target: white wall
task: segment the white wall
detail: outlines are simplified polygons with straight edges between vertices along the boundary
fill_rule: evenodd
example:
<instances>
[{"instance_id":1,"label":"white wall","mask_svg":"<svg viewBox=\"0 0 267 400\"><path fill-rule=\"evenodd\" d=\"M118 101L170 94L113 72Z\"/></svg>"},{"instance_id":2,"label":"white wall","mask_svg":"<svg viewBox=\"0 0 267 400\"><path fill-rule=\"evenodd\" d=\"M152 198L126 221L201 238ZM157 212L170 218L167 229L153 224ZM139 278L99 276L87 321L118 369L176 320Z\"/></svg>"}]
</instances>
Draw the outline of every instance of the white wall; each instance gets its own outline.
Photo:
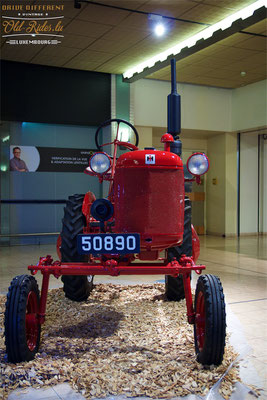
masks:
<instances>
[{"instance_id":1,"label":"white wall","mask_svg":"<svg viewBox=\"0 0 267 400\"><path fill-rule=\"evenodd\" d=\"M232 97L232 131L245 130L259 127L267 125L267 79L247 86L233 90Z\"/></svg>"},{"instance_id":2,"label":"white wall","mask_svg":"<svg viewBox=\"0 0 267 400\"><path fill-rule=\"evenodd\" d=\"M240 233L257 233L258 225L257 227L258 215L258 135L255 133L242 133L240 140Z\"/></svg>"},{"instance_id":3,"label":"white wall","mask_svg":"<svg viewBox=\"0 0 267 400\"><path fill-rule=\"evenodd\" d=\"M187 129L192 129L218 131L231 131L231 90L186 84L178 84L178 92L181 96L182 111L181 120L182 128ZM166 82L147 79L141 79L131 84L132 97L134 104L134 125L161 127L167 127L167 97L171 90L170 82Z\"/></svg>"},{"instance_id":4,"label":"white wall","mask_svg":"<svg viewBox=\"0 0 267 400\"><path fill-rule=\"evenodd\" d=\"M267 139L263 140L263 136L261 139L261 172L260 193L260 232L265 233L267 233Z\"/></svg>"},{"instance_id":5,"label":"white wall","mask_svg":"<svg viewBox=\"0 0 267 400\"><path fill-rule=\"evenodd\" d=\"M181 121L183 129L191 129L206 130L228 132L250 129L267 125L267 80L263 80L237 89L225 89L186 84L178 84L178 92L181 96L182 112ZM142 79L131 84L132 99L134 108L135 125L148 126L167 127L167 97L171 90L169 82L146 79Z\"/></svg>"},{"instance_id":6,"label":"white wall","mask_svg":"<svg viewBox=\"0 0 267 400\"><path fill-rule=\"evenodd\" d=\"M236 133L225 133L225 195L225 236L231 236L237 234L237 137Z\"/></svg>"},{"instance_id":7,"label":"white wall","mask_svg":"<svg viewBox=\"0 0 267 400\"><path fill-rule=\"evenodd\" d=\"M207 233L212 234L221 235L225 234L225 160L225 135L224 133L208 138L208 150L207 154L210 161L210 168L207 174L206 182L207 182L206 212L207 218ZM214 179L216 179L216 184L214 184Z\"/></svg>"},{"instance_id":8,"label":"white wall","mask_svg":"<svg viewBox=\"0 0 267 400\"><path fill-rule=\"evenodd\" d=\"M151 147L153 142L153 128L151 127L144 127L135 125L139 135L139 143L138 145L139 149L143 149L146 147Z\"/></svg>"}]
</instances>

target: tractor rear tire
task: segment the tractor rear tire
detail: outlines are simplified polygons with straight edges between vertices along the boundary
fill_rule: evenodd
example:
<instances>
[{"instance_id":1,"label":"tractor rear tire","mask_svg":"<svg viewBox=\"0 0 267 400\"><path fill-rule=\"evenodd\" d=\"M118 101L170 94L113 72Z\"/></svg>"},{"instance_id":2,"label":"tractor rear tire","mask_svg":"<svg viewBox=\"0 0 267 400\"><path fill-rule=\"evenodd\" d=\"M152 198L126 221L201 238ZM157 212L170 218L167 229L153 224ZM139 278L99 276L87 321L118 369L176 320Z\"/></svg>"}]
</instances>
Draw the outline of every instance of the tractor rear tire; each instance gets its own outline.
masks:
<instances>
[{"instance_id":1,"label":"tractor rear tire","mask_svg":"<svg viewBox=\"0 0 267 400\"><path fill-rule=\"evenodd\" d=\"M197 357L197 361L205 366L214 365L220 365L223 359L226 331L226 321L225 306L223 290L220 280L217 276L207 274L199 277L196 288L195 301L195 319L194 330L195 348Z\"/></svg>"},{"instance_id":2,"label":"tractor rear tire","mask_svg":"<svg viewBox=\"0 0 267 400\"><path fill-rule=\"evenodd\" d=\"M5 341L8 361L14 363L33 360L35 355L38 351L40 342L40 324L38 319L39 305L39 290L35 278L29 275L21 275L14 278L12 281L8 291L6 305L4 327L5 325Z\"/></svg>"},{"instance_id":3,"label":"tractor rear tire","mask_svg":"<svg viewBox=\"0 0 267 400\"><path fill-rule=\"evenodd\" d=\"M182 254L184 254L187 256L192 256L192 240L191 217L191 203L188 197L185 197L184 206L184 227L183 242L181 246L170 247L167 251L167 255L169 263L175 257L178 262ZM165 275L165 295L169 301L179 301L185 298L185 295L183 281L183 277L181 273L178 277L174 277L169 275Z\"/></svg>"},{"instance_id":4,"label":"tractor rear tire","mask_svg":"<svg viewBox=\"0 0 267 400\"><path fill-rule=\"evenodd\" d=\"M86 223L85 217L82 212L82 207L84 195L80 194L76 194L69 197L67 201L66 206L64 209L64 216L62 220L62 228L61 237L62 241L61 246L61 262L86 262L86 256L78 254L77 247L77 235L83 233L83 229ZM93 276L88 276L66 275L61 278L63 285L63 289L65 293L65 296L71 300L79 302L87 300L88 297L93 288Z\"/></svg>"}]
</instances>

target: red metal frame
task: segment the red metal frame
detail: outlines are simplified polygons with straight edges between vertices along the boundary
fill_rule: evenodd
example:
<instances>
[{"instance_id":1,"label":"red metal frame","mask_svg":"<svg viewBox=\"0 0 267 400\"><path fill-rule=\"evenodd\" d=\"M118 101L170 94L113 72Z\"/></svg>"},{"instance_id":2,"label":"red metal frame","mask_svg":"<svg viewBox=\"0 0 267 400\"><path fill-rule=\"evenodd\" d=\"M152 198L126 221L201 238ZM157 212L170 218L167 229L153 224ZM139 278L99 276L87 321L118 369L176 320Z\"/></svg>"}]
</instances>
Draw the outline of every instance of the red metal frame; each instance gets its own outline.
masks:
<instances>
[{"instance_id":1,"label":"red metal frame","mask_svg":"<svg viewBox=\"0 0 267 400\"><path fill-rule=\"evenodd\" d=\"M199 257L200 253L200 243L198 235L193 225L191 223L192 237L192 256L195 263L196 263Z\"/></svg>"},{"instance_id":2,"label":"red metal frame","mask_svg":"<svg viewBox=\"0 0 267 400\"><path fill-rule=\"evenodd\" d=\"M205 316L206 318L205 311L205 302L204 295L202 291L201 290L198 294L196 305L195 316L195 322L197 343L198 345L199 351L203 351L202 350L204 346L205 336Z\"/></svg>"},{"instance_id":3,"label":"red metal frame","mask_svg":"<svg viewBox=\"0 0 267 400\"><path fill-rule=\"evenodd\" d=\"M34 291L30 291L28 295L26 307L25 325L26 329L26 337L27 345L30 351L34 350L36 346L38 337L38 301L36 293Z\"/></svg>"},{"instance_id":4,"label":"red metal frame","mask_svg":"<svg viewBox=\"0 0 267 400\"><path fill-rule=\"evenodd\" d=\"M40 304L38 316L39 323L43 324L45 320L46 305L49 282L49 278L51 274L57 278L63 275L108 275L112 276L127 275L148 275L152 274L169 275L176 277L180 274L183 275L188 321L190 324L194 324L195 320L195 314L193 306L190 278L191 271L195 271L198 275L205 269L205 265L196 265L192 257L188 257L184 255L180 258L179 262L175 259L170 262L148 263L138 262L134 264L123 265L118 261L113 258L101 263L94 261L90 263L61 263L59 260L54 262L51 256L47 255L46 257L42 257L37 265L30 265L28 268L34 276L40 270L43 276Z\"/></svg>"},{"instance_id":5,"label":"red metal frame","mask_svg":"<svg viewBox=\"0 0 267 400\"><path fill-rule=\"evenodd\" d=\"M164 143L164 151L168 151L169 153L170 149L170 145L173 141L174 143L174 139L172 135L168 133L166 133L162 136L161 141L161 143Z\"/></svg>"}]
</instances>

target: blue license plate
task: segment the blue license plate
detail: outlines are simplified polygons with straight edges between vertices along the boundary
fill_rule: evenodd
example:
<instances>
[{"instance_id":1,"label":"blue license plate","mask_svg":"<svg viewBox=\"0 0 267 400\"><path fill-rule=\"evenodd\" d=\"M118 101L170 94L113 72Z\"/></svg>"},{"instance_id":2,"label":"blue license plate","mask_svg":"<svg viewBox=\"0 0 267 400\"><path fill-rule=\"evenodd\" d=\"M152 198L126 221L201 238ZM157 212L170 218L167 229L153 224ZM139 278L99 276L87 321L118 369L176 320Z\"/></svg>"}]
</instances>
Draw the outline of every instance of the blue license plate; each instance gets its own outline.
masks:
<instances>
[{"instance_id":1,"label":"blue license plate","mask_svg":"<svg viewBox=\"0 0 267 400\"><path fill-rule=\"evenodd\" d=\"M140 253L140 234L135 233L127 234L106 234L103 233L99 234L83 234L77 236L78 252L80 254L119 254Z\"/></svg>"}]
</instances>

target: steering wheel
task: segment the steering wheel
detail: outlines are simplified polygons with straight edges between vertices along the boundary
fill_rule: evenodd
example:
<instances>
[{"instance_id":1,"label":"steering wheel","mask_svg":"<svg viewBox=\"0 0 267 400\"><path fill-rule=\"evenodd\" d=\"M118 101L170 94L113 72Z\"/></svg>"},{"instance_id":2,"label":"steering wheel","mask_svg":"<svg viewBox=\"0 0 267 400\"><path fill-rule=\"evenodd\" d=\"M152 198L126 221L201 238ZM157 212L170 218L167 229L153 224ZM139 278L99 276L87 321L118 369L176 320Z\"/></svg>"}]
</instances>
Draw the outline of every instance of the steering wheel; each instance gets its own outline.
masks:
<instances>
[{"instance_id":1,"label":"steering wheel","mask_svg":"<svg viewBox=\"0 0 267 400\"><path fill-rule=\"evenodd\" d=\"M111 144L115 144L123 146L130 150L136 150L138 149L139 137L138 133L136 129L132 124L125 120L121 119L113 118L115 119L110 119L104 122L98 127L96 132L95 135L95 142L96 146L99 151L103 151L103 146L109 145ZM110 143L106 143L102 145L100 145L98 139L100 130L105 127L111 124L113 122L117 122L118 126L117 127L117 131L115 140ZM123 123L127 125L131 128L135 135L135 145L132 144L127 142L119 141L118 139L119 127L120 123Z\"/></svg>"}]
</instances>

